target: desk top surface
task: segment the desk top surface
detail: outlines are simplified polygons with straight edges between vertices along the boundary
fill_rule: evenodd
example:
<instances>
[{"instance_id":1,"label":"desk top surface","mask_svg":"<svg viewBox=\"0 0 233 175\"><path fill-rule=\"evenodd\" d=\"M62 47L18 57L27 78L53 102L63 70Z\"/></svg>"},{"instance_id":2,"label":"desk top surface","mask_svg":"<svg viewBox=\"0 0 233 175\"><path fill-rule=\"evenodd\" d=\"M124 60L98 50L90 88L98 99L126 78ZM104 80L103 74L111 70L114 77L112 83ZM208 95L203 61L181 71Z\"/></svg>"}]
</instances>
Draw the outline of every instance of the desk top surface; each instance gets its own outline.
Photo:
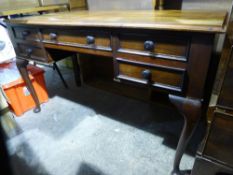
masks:
<instances>
[{"instance_id":1,"label":"desk top surface","mask_svg":"<svg viewBox=\"0 0 233 175\"><path fill-rule=\"evenodd\" d=\"M58 13L49 14L40 16L26 17L22 18L12 19L7 22L14 24L38 25L55 26L71 26L94 27L119 28L129 28L152 29L186 31L213 32L211 33L226 32L226 23L227 13L222 11L183 11L171 10L167 11L165 10L163 11L91 11L78 11Z\"/></svg>"}]
</instances>

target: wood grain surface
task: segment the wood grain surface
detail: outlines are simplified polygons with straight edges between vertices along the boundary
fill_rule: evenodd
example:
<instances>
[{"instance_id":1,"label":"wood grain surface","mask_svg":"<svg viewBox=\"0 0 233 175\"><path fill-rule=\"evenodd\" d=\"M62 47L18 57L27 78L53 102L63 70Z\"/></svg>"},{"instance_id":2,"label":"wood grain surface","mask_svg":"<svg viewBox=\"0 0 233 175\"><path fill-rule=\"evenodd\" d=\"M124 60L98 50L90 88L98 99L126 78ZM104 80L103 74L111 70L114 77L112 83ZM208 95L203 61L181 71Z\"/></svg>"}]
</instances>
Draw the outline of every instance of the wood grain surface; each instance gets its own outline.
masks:
<instances>
[{"instance_id":1,"label":"wood grain surface","mask_svg":"<svg viewBox=\"0 0 233 175\"><path fill-rule=\"evenodd\" d=\"M225 32L225 22L227 17L227 13L222 11L187 11L171 10L167 11L165 10L163 11L92 11L94 12L86 11L81 11L67 12L56 14L49 14L41 16L20 18L21 19L11 19L9 23L20 24L38 25L68 26L101 27L132 28L155 29L187 31L214 32Z\"/></svg>"}]
</instances>

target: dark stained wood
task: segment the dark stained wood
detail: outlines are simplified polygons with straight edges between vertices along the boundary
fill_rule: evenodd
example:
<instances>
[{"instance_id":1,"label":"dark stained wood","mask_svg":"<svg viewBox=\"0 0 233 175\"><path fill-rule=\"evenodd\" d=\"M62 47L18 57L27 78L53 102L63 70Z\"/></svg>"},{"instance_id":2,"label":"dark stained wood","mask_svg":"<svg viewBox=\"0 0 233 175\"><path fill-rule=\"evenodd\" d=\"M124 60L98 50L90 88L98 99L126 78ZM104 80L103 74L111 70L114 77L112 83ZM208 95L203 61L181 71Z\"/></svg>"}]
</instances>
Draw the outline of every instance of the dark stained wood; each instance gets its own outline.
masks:
<instances>
[{"instance_id":1,"label":"dark stained wood","mask_svg":"<svg viewBox=\"0 0 233 175\"><path fill-rule=\"evenodd\" d=\"M175 60L166 59L159 57L151 55L147 56L143 56L135 54L123 53L116 53L115 56L117 58L121 58L127 60L136 62L144 64L142 63L144 63L157 66L166 67L166 66L171 67L183 69L186 69L188 64L187 63L183 61L179 61Z\"/></svg>"},{"instance_id":2,"label":"dark stained wood","mask_svg":"<svg viewBox=\"0 0 233 175\"><path fill-rule=\"evenodd\" d=\"M148 88L146 87L141 87L137 86L133 83L131 84L127 83L120 83L117 81L113 81L114 73L113 58L98 56L89 55L83 54L79 54L79 58L82 75L83 81L86 84L110 92L139 100L143 100L144 101L149 102L150 98L150 94L148 92ZM158 94L157 92L154 93ZM158 100L158 98L155 99Z\"/></svg>"},{"instance_id":3,"label":"dark stained wood","mask_svg":"<svg viewBox=\"0 0 233 175\"><path fill-rule=\"evenodd\" d=\"M210 130L209 135L206 142L207 142L203 153L206 157L210 157L212 159L218 160L227 165L232 167L233 168L233 121L233 115L227 114L228 113L223 113L217 110L214 114L214 118L212 122Z\"/></svg>"},{"instance_id":4,"label":"dark stained wood","mask_svg":"<svg viewBox=\"0 0 233 175\"><path fill-rule=\"evenodd\" d=\"M99 49L103 48L110 49L110 34L102 32L90 31L85 31L74 29L76 30L67 30L47 29L42 29L42 39L44 43L53 43L61 45L64 44L64 45L69 44L77 45L77 47L91 47L96 49L100 48ZM87 37L91 37L90 36L94 38L94 43L90 44L88 44L87 39ZM52 34L55 35L55 38L52 38L51 36Z\"/></svg>"},{"instance_id":5,"label":"dark stained wood","mask_svg":"<svg viewBox=\"0 0 233 175\"><path fill-rule=\"evenodd\" d=\"M148 85L160 89L177 92L182 92L183 88L183 86L185 70L178 70L166 68L158 67L153 67L148 65L135 63L136 62L127 62L126 60L122 59L117 59L119 68L119 75L117 75L117 78L124 80L126 80L140 84ZM143 71L149 71L151 75L149 76L152 76L148 79L145 77L143 77Z\"/></svg>"},{"instance_id":6,"label":"dark stained wood","mask_svg":"<svg viewBox=\"0 0 233 175\"><path fill-rule=\"evenodd\" d=\"M224 82L223 82L221 90L218 101L218 106L225 107L225 108L233 110L233 94L232 96L233 90L233 60L232 47L231 49L230 60L229 60L226 74L225 75Z\"/></svg>"},{"instance_id":7,"label":"dark stained wood","mask_svg":"<svg viewBox=\"0 0 233 175\"><path fill-rule=\"evenodd\" d=\"M54 49L66 51L82 53L96 55L104 56L108 56L111 57L112 55L112 54L111 50L105 49L102 50L93 48L92 46L88 47L77 47L75 44L75 46L68 44L67 45L61 44L63 45L55 44L51 44L45 43L43 44L45 48L50 49Z\"/></svg>"},{"instance_id":8,"label":"dark stained wood","mask_svg":"<svg viewBox=\"0 0 233 175\"><path fill-rule=\"evenodd\" d=\"M232 92L233 86L233 81L232 48L232 35L233 31L232 18L229 23L226 35L224 42L224 47L221 56L217 77L215 81L215 87L212 92L212 96L210 105L208 111L208 117L212 119L210 123L210 126L202 143L197 154L197 158L195 161L194 167L191 175L210 175L214 174L221 175L233 175L233 139L232 141L233 133L233 110L232 106L233 98Z\"/></svg>"},{"instance_id":9,"label":"dark stained wood","mask_svg":"<svg viewBox=\"0 0 233 175\"><path fill-rule=\"evenodd\" d=\"M187 61L188 54L189 52L189 48L190 38L185 38L185 36L181 36L175 35L177 36L172 35L168 33L161 33L150 35L145 35L141 34L141 35L129 33L127 34L120 34L119 38L120 42L120 46L118 50L118 52L125 53L129 53L141 55L147 55L161 57L165 59L171 59L178 60ZM145 47L145 42L147 42L148 41L153 42L154 44L153 48L150 50L146 50Z\"/></svg>"},{"instance_id":10,"label":"dark stained wood","mask_svg":"<svg viewBox=\"0 0 233 175\"><path fill-rule=\"evenodd\" d=\"M174 162L173 166L173 170L172 175L181 175L180 169L179 165L180 165L181 158L190 139L199 120L200 120L202 109L201 110L202 105L200 100L196 99L185 98L172 95L169 95L169 97L171 101L177 108L180 111L184 118L184 125L179 142L177 148Z\"/></svg>"},{"instance_id":11,"label":"dark stained wood","mask_svg":"<svg viewBox=\"0 0 233 175\"><path fill-rule=\"evenodd\" d=\"M209 99L204 96L204 92L207 83L208 71L211 65L211 56L213 52L214 38L216 33L225 33L226 12L186 11L164 11L156 12L152 11L94 12L85 12L76 12L45 15L45 16L14 19L7 21L8 28L18 57L28 60L33 60L45 62L51 62L56 60L53 51L58 55L67 55L65 53L71 52L72 54L76 52L85 54L103 56L111 65L109 68L109 78L114 79L116 82L129 84L146 88L148 95L151 89L168 94L172 102L184 116L185 124L177 148L172 174L177 175L181 174L179 167L180 161L184 152L189 139L194 131L197 123L201 116L202 102ZM74 64L76 81L79 86L80 83L80 72L77 60L73 58ZM27 37L22 37L23 30L31 30L32 34ZM31 47L35 48L30 55L21 55ZM83 61L84 65L91 64L97 67L91 59ZM24 69L25 65L19 65L19 69ZM102 69L101 64L99 64L97 69ZM14 30L19 33L16 36ZM25 81L27 76L23 74Z\"/></svg>"},{"instance_id":12,"label":"dark stained wood","mask_svg":"<svg viewBox=\"0 0 233 175\"><path fill-rule=\"evenodd\" d=\"M218 69L214 86L213 93L214 94L218 96L221 90L222 84L224 79L223 77L225 76L227 69L229 61L231 57L231 49L233 42L233 23L232 21L230 21L228 27L225 40L224 41L224 46L222 50L221 57L218 67Z\"/></svg>"},{"instance_id":13,"label":"dark stained wood","mask_svg":"<svg viewBox=\"0 0 233 175\"><path fill-rule=\"evenodd\" d=\"M189 83L187 89L187 96L196 98L201 99L204 97L204 92L206 84L211 82L206 82L210 63L211 57L213 50L214 35L207 35L201 34L199 35L193 35L189 56L189 62L187 70L188 77L189 79Z\"/></svg>"},{"instance_id":14,"label":"dark stained wood","mask_svg":"<svg viewBox=\"0 0 233 175\"><path fill-rule=\"evenodd\" d=\"M77 54L73 54L72 57L73 68L75 80L77 86L81 86L81 75L80 66L78 60Z\"/></svg>"},{"instance_id":15,"label":"dark stained wood","mask_svg":"<svg viewBox=\"0 0 233 175\"><path fill-rule=\"evenodd\" d=\"M56 14L49 14L41 16L20 18L21 19L12 19L9 21L13 24L41 25L48 26L74 26L96 27L119 28L149 29L165 30L186 31L194 31L215 33L218 32L225 32L225 21L227 16L227 12L215 11L181 11L177 10L147 11L139 10L141 11L95 11L91 12L87 11L81 11L67 12Z\"/></svg>"}]
</instances>

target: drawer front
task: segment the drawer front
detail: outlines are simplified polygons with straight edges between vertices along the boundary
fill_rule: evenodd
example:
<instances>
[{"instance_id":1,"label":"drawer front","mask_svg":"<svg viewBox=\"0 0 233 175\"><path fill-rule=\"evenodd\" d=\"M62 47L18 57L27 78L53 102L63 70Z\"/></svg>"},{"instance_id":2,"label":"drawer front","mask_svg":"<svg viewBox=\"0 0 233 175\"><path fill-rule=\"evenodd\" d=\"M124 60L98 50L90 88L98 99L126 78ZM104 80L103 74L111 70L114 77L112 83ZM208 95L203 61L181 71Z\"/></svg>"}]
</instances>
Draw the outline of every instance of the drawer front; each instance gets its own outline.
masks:
<instances>
[{"instance_id":1,"label":"drawer front","mask_svg":"<svg viewBox=\"0 0 233 175\"><path fill-rule=\"evenodd\" d=\"M205 155L218 160L227 164L233 166L233 116L222 113L215 112L213 121L212 122L211 127L208 138L206 144L204 152Z\"/></svg>"},{"instance_id":2,"label":"drawer front","mask_svg":"<svg viewBox=\"0 0 233 175\"><path fill-rule=\"evenodd\" d=\"M135 62L141 64L147 64L152 66L156 66L158 65L162 66L166 66L170 67L186 69L188 64L185 62L181 62L174 60L163 59L155 57L145 56L131 54L123 53L118 53L117 56L118 59L121 58L131 62Z\"/></svg>"},{"instance_id":3,"label":"drawer front","mask_svg":"<svg viewBox=\"0 0 233 175\"><path fill-rule=\"evenodd\" d=\"M14 34L16 39L27 40L38 41L40 40L38 32L38 30L34 28L27 28L19 27L15 27L13 28Z\"/></svg>"},{"instance_id":4,"label":"drawer front","mask_svg":"<svg viewBox=\"0 0 233 175\"><path fill-rule=\"evenodd\" d=\"M163 90L165 90L173 92L179 92L179 93L183 92L184 88L185 70L181 70L170 68L158 67L140 64L138 64L134 62L129 62L122 59L116 59L117 61L116 66L117 64L116 78L134 83L137 83L143 85L150 86Z\"/></svg>"},{"instance_id":5,"label":"drawer front","mask_svg":"<svg viewBox=\"0 0 233 175\"><path fill-rule=\"evenodd\" d=\"M21 43L17 43L17 47L16 52L17 50L17 55L26 59L38 61L45 62L49 62L50 60L48 58L46 51L40 47L41 46L35 44L33 45L34 44Z\"/></svg>"},{"instance_id":6,"label":"drawer front","mask_svg":"<svg viewBox=\"0 0 233 175\"><path fill-rule=\"evenodd\" d=\"M155 57L180 61L187 61L188 54L190 45L190 39L187 37L178 37L174 36L158 35L159 34L153 35L148 35L128 34L123 34L119 36L119 45L118 52L121 53L129 53L139 55L150 56Z\"/></svg>"},{"instance_id":7,"label":"drawer front","mask_svg":"<svg viewBox=\"0 0 233 175\"><path fill-rule=\"evenodd\" d=\"M110 34L103 32L90 31L68 30L57 31L56 29L43 29L42 32L43 41L47 43L56 43L73 46L80 47L96 49L103 50L111 50L110 41Z\"/></svg>"}]
</instances>

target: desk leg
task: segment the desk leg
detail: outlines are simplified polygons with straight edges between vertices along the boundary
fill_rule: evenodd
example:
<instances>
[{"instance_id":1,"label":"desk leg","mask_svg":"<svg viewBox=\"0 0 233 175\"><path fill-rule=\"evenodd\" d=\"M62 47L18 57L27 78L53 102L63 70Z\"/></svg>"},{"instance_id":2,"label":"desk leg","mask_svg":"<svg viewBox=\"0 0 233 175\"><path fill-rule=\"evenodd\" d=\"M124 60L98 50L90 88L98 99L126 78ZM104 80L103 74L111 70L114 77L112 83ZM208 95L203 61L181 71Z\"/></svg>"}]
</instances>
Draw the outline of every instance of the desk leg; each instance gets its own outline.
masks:
<instances>
[{"instance_id":1,"label":"desk leg","mask_svg":"<svg viewBox=\"0 0 233 175\"><path fill-rule=\"evenodd\" d=\"M81 86L81 74L80 67L78 61L77 54L73 54L75 55L72 55L73 70L74 71L75 81L77 86Z\"/></svg>"},{"instance_id":2,"label":"desk leg","mask_svg":"<svg viewBox=\"0 0 233 175\"><path fill-rule=\"evenodd\" d=\"M28 61L19 59L17 59L16 64L19 71L22 77L25 82L28 89L31 94L34 101L36 105L35 109L34 110L35 113L37 113L41 111L39 100L35 90L29 77L27 69Z\"/></svg>"},{"instance_id":3,"label":"desk leg","mask_svg":"<svg viewBox=\"0 0 233 175\"><path fill-rule=\"evenodd\" d=\"M173 167L172 175L183 175L179 167L181 159L184 153L188 143L198 123L201 116L201 106L202 108L201 101L199 100L192 99L176 96L172 95L168 95L170 100L182 114L184 118L184 124L183 128L178 144L176 151Z\"/></svg>"}]
</instances>

